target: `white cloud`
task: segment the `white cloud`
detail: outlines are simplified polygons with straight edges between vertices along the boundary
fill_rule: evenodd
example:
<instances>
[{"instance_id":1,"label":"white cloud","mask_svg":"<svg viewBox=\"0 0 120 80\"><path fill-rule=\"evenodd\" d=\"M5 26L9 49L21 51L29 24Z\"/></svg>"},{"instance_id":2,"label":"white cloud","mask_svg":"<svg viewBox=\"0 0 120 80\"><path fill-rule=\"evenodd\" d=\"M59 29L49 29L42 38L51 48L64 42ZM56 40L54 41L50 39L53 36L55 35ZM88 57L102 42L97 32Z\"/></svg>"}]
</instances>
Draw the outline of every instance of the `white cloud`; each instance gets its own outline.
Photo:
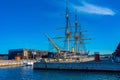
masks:
<instances>
[{"instance_id":1,"label":"white cloud","mask_svg":"<svg viewBox=\"0 0 120 80\"><path fill-rule=\"evenodd\" d=\"M79 11L88 13L93 14L106 15L110 15L111 16L115 15L115 12L112 10L108 8L98 6L91 4L83 2L83 6L78 6L74 5L75 8Z\"/></svg>"}]
</instances>

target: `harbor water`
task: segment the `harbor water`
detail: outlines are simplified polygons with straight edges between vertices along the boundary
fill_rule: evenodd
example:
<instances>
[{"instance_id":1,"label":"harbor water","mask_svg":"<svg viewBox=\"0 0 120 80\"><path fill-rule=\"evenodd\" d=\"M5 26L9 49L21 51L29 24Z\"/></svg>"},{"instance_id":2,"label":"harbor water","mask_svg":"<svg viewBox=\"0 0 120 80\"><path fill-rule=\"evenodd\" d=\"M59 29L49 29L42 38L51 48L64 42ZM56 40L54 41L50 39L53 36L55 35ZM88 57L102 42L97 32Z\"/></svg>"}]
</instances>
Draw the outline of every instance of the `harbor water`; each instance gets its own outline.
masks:
<instances>
[{"instance_id":1,"label":"harbor water","mask_svg":"<svg viewBox=\"0 0 120 80\"><path fill-rule=\"evenodd\" d=\"M120 73L118 72L107 72L91 71L70 71L64 70L66 71L62 70L61 71L57 70L33 70L32 66L25 66L23 67L8 67L0 68L0 80L120 80Z\"/></svg>"}]
</instances>

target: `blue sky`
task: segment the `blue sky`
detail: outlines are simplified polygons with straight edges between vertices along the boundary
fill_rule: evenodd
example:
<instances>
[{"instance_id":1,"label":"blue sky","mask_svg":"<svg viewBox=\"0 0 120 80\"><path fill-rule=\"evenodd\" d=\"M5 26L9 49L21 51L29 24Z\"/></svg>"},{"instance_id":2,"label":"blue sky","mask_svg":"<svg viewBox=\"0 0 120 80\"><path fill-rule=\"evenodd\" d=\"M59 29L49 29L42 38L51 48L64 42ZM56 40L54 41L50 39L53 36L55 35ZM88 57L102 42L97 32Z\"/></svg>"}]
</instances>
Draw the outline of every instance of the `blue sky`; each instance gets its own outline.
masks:
<instances>
[{"instance_id":1,"label":"blue sky","mask_svg":"<svg viewBox=\"0 0 120 80\"><path fill-rule=\"evenodd\" d=\"M44 35L43 33L47 33L52 37L54 37L60 35L65 32L62 30L58 31L54 30L58 27L66 26L65 25L65 17L61 15L66 13L65 12L65 7L66 5L65 0L1 0L0 3L0 53L7 53L9 49L23 48L34 49L44 50L48 50L48 43L47 39ZM81 25L83 29L88 30L86 34L87 38L88 37L94 38L90 41L89 40L87 45L86 43L86 48L92 53L97 51L104 54L105 53L112 53L115 49L120 39L120 17L120 4L119 6L120 0L69 0L69 10L73 13L76 9L79 17L78 16L78 20ZM59 42L61 41L56 41Z\"/></svg>"}]
</instances>

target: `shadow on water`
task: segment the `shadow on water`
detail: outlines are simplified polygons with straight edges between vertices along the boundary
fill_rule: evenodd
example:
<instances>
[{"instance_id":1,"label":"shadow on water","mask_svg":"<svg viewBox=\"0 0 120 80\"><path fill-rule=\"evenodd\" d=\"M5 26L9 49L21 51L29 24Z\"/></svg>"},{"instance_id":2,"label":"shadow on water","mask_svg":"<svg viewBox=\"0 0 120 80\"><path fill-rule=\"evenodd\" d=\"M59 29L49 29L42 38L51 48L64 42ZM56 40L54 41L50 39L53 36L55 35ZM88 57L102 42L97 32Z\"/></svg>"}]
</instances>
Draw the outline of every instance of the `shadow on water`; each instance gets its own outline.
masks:
<instances>
[{"instance_id":1,"label":"shadow on water","mask_svg":"<svg viewBox=\"0 0 120 80\"><path fill-rule=\"evenodd\" d=\"M95 72L91 71L72 71L60 70L62 71L58 70L33 70L33 68L28 66L26 67L12 67L4 68L0 68L0 80L120 80L120 73L118 72L105 72L93 71Z\"/></svg>"}]
</instances>

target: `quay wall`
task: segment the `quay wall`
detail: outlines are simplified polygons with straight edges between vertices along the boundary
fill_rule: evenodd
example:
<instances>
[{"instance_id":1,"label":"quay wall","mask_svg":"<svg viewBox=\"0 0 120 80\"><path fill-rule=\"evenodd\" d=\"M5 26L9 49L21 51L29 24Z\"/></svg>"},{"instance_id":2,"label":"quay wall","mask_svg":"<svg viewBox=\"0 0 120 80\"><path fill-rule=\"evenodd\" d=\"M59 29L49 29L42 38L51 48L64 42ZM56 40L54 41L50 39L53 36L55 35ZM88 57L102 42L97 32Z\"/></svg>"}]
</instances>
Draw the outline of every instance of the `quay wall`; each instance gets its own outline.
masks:
<instances>
[{"instance_id":1,"label":"quay wall","mask_svg":"<svg viewBox=\"0 0 120 80\"><path fill-rule=\"evenodd\" d=\"M60 70L92 70L96 71L94 70L101 71L120 71L120 64L116 63L106 63L92 62L88 63L90 62L80 62L82 63L78 62L70 62L72 63L68 62L70 63L64 62L66 63L60 62L53 62L45 63L35 62L33 68L36 69L45 69Z\"/></svg>"},{"instance_id":2,"label":"quay wall","mask_svg":"<svg viewBox=\"0 0 120 80\"><path fill-rule=\"evenodd\" d=\"M22 61L12 60L0 60L0 67L13 66L22 66L23 64L23 62Z\"/></svg>"},{"instance_id":3,"label":"quay wall","mask_svg":"<svg viewBox=\"0 0 120 80\"><path fill-rule=\"evenodd\" d=\"M24 63L27 62L36 62L33 60L0 60L0 67L15 66L24 66Z\"/></svg>"}]
</instances>

